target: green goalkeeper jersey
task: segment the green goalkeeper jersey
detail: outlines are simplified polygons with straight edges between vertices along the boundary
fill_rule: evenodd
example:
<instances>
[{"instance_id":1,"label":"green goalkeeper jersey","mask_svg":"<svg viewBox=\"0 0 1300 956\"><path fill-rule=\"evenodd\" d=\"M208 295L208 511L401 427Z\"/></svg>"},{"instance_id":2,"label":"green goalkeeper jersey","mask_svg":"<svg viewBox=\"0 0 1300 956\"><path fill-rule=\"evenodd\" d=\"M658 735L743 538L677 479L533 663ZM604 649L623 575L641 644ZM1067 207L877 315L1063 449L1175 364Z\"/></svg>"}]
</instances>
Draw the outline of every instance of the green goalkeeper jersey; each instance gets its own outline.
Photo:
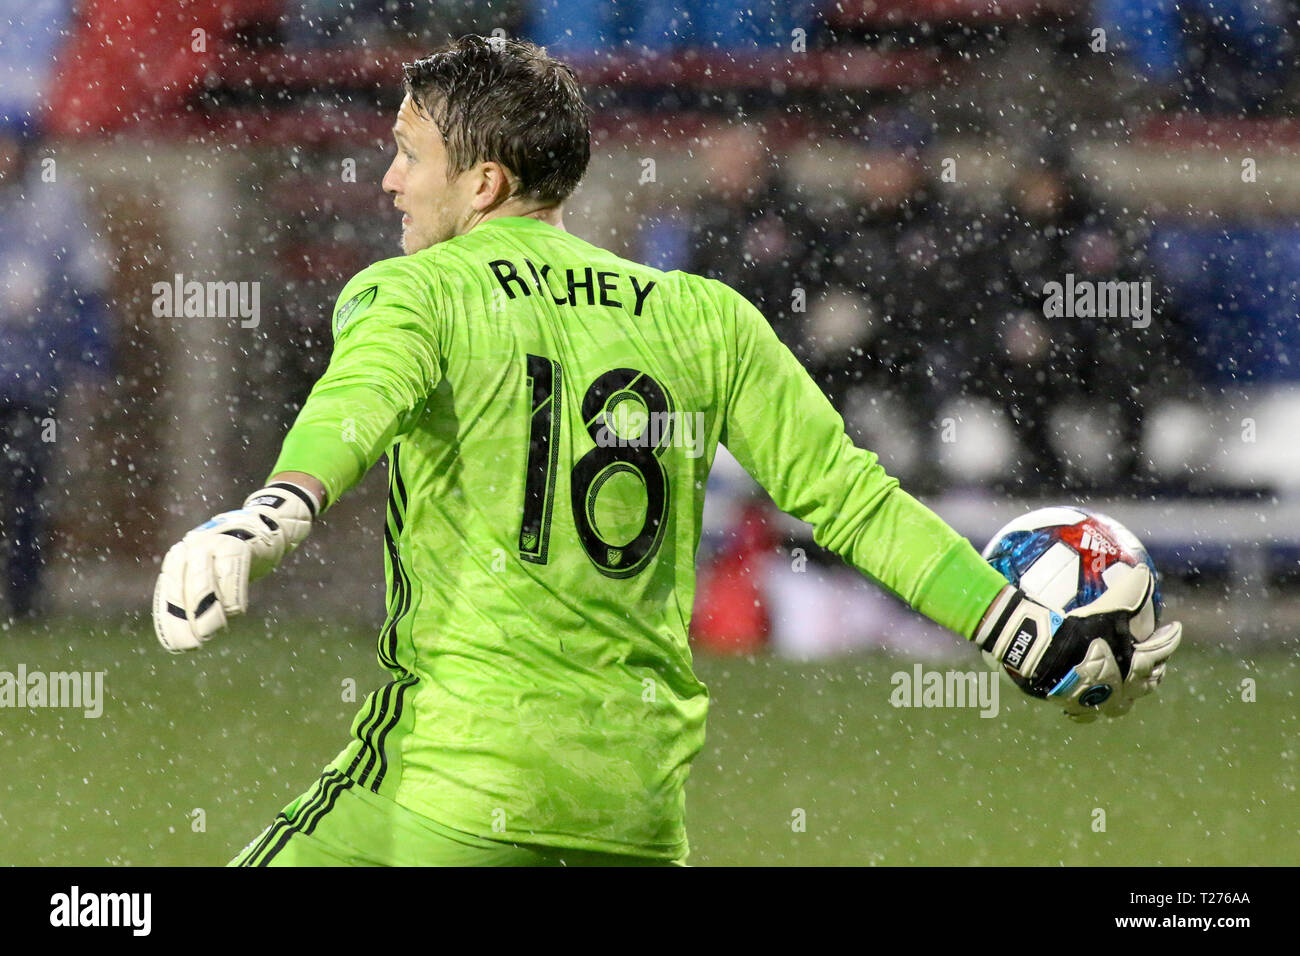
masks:
<instances>
[{"instance_id":1,"label":"green goalkeeper jersey","mask_svg":"<svg viewBox=\"0 0 1300 956\"><path fill-rule=\"evenodd\" d=\"M440 824L491 839L675 859L686 855L684 783L704 739L707 691L693 673L688 637L706 480L719 442L726 446L783 510L812 524L816 540L938 622L968 637L1006 581L942 520L898 487L870 452L854 447L838 414L752 304L719 281L630 262L538 219L494 218L453 239L364 269L344 287L333 318L334 355L288 434L273 472L302 471L321 479L333 503L386 453L390 464L385 547L388 616L378 638L379 660L392 679L368 698L354 722L352 742L333 764L357 783Z\"/></svg>"}]
</instances>

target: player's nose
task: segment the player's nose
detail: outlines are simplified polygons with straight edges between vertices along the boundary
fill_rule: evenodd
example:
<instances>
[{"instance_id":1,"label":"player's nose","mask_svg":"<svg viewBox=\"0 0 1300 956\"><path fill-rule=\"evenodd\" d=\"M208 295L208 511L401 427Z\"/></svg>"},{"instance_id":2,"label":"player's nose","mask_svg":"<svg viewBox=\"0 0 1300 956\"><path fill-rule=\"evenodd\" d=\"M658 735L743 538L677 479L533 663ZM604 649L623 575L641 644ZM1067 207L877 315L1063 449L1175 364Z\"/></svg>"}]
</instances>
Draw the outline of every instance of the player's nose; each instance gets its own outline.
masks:
<instances>
[{"instance_id":1,"label":"player's nose","mask_svg":"<svg viewBox=\"0 0 1300 956\"><path fill-rule=\"evenodd\" d=\"M391 194L397 194L400 190L400 178L397 170L398 166L397 157L394 157L381 182L381 185L384 191Z\"/></svg>"}]
</instances>

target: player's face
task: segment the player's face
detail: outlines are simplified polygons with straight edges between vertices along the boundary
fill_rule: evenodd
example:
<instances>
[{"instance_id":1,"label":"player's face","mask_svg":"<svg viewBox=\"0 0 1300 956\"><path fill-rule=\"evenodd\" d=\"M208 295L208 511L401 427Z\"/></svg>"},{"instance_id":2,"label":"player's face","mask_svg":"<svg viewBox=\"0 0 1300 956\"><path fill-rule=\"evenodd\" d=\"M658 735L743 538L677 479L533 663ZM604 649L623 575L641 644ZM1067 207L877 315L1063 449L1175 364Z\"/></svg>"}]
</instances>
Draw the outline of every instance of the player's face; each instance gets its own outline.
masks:
<instances>
[{"instance_id":1,"label":"player's face","mask_svg":"<svg viewBox=\"0 0 1300 956\"><path fill-rule=\"evenodd\" d=\"M395 206L404 213L402 221L402 249L408 255L460 234L472 200L466 187L468 178L464 172L449 181L447 156L442 137L434 122L415 108L408 95L401 105L394 128L397 152L382 182L384 190L393 195Z\"/></svg>"}]
</instances>

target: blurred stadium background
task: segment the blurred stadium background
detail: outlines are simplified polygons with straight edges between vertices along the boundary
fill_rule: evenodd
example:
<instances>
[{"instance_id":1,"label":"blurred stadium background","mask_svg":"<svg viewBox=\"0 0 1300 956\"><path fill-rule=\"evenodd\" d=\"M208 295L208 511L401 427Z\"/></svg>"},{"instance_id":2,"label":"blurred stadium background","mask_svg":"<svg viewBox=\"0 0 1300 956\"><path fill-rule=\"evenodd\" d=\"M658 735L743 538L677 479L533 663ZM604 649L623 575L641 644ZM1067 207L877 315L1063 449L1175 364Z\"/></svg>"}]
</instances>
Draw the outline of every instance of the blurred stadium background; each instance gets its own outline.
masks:
<instances>
[{"instance_id":1,"label":"blurred stadium background","mask_svg":"<svg viewBox=\"0 0 1300 956\"><path fill-rule=\"evenodd\" d=\"M342 500L292 562L256 589L250 618L204 653L174 661L156 647L146 616L159 557L176 538L259 483L328 353L330 309L344 281L372 260L397 254L398 221L380 188L403 63L464 32L528 37L575 64L596 110L593 164L565 219L568 229L637 260L717 276L755 301L843 413L854 437L979 548L1004 521L1041 504L1075 502L1109 513L1142 537L1163 572L1166 615L1184 620L1186 639L1159 697L1121 724L1078 729L1007 691L999 716L891 708L889 675L918 661L979 668L971 651L820 552L804 525L782 516L724 452L711 479L696 612L697 661L715 696L710 738L688 791L696 863L1294 863L1300 860L1295 681L1300 613L1300 360L1300 2L877 0L621 4L603 0L224 0L0 0L0 523L8 572L0 602L0 668L107 670L105 715L97 721L51 710L0 710L0 863L223 863L341 748L354 707L339 690L355 680L357 700L380 681L372 637L382 618L382 473ZM1150 314L1048 318L1044 286L1067 278L1148 287ZM154 285L183 281L257 283L259 312L252 318L159 315ZM1097 807L1111 814L1105 833L1091 826Z\"/></svg>"}]
</instances>

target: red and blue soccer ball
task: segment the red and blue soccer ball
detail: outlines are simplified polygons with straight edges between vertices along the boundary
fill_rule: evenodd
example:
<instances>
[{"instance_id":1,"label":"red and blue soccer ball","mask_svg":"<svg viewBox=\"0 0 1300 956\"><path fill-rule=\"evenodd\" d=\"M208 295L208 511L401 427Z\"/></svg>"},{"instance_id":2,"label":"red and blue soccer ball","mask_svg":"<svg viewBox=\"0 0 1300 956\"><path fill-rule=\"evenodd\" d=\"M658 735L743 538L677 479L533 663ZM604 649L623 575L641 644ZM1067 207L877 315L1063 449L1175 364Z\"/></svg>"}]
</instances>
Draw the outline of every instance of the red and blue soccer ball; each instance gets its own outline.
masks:
<instances>
[{"instance_id":1,"label":"red and blue soccer ball","mask_svg":"<svg viewBox=\"0 0 1300 956\"><path fill-rule=\"evenodd\" d=\"M999 530L985 548L982 557L1029 597L1064 614L1095 600L1109 587L1119 566L1145 564L1150 570L1155 584L1148 607L1142 608L1143 632L1159 623L1162 607L1159 572L1147 551L1137 537L1120 523L1102 514L1074 506L1041 508L1017 518Z\"/></svg>"}]
</instances>

